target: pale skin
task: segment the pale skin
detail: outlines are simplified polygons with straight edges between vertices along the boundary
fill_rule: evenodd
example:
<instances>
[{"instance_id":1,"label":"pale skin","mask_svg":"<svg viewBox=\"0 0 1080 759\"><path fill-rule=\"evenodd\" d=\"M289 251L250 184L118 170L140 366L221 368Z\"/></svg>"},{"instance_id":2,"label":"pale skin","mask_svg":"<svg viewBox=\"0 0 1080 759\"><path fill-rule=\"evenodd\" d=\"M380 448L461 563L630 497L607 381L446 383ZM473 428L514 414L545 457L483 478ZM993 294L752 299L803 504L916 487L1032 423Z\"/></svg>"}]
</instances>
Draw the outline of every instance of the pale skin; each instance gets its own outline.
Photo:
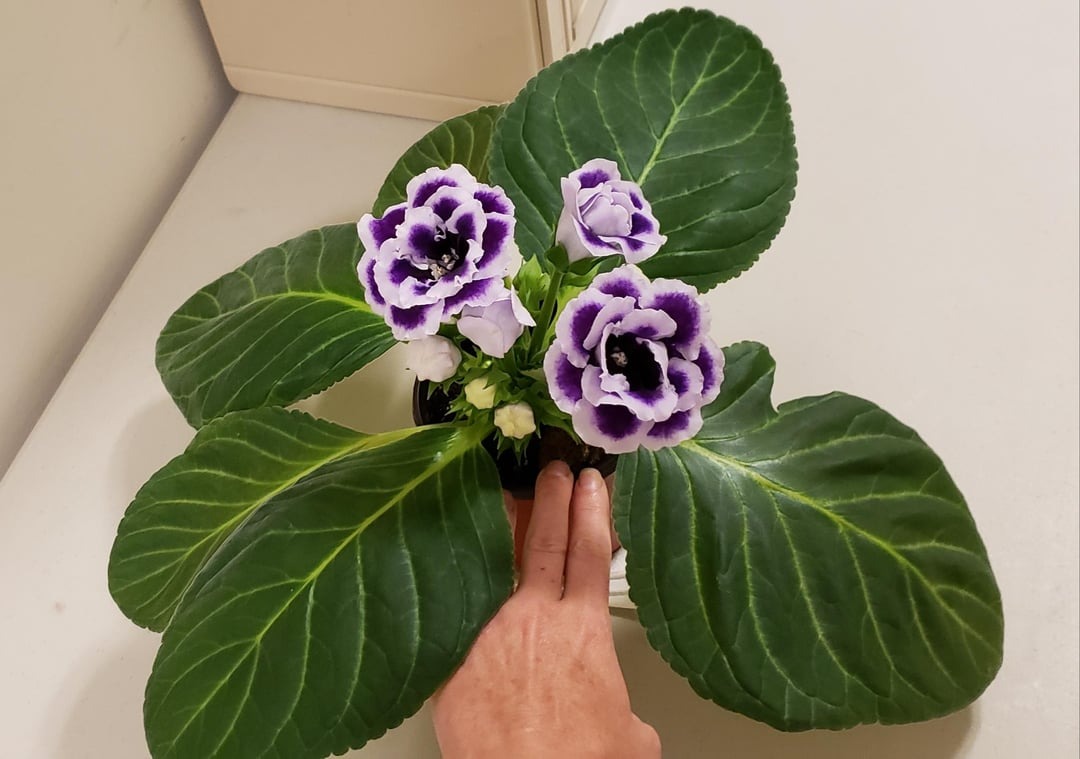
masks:
<instances>
[{"instance_id":1,"label":"pale skin","mask_svg":"<svg viewBox=\"0 0 1080 759\"><path fill-rule=\"evenodd\" d=\"M585 469L576 480L564 463L556 462L543 469L537 481L535 503L524 540L519 583L513 595L480 634L462 666L433 698L433 720L443 759L657 759L662 755L657 733L634 714L616 656L607 604L611 552L610 501L604 480L596 470Z\"/></svg>"}]
</instances>

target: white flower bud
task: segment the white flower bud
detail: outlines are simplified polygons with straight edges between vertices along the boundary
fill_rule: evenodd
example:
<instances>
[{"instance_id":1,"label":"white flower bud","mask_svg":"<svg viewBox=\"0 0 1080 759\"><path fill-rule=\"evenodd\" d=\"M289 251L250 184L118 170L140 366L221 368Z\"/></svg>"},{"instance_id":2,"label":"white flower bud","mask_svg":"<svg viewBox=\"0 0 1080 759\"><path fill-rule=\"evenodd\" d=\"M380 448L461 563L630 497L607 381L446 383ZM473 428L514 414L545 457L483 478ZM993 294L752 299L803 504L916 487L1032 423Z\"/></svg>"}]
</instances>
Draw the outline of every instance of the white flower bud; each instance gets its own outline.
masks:
<instances>
[{"instance_id":1,"label":"white flower bud","mask_svg":"<svg viewBox=\"0 0 1080 759\"><path fill-rule=\"evenodd\" d=\"M439 382L446 380L453 376L461 361L461 352L449 339L439 336L429 336L424 338L405 343L405 358L406 366L415 372L418 379Z\"/></svg>"},{"instance_id":2,"label":"white flower bud","mask_svg":"<svg viewBox=\"0 0 1080 759\"><path fill-rule=\"evenodd\" d=\"M494 418L495 424L505 436L518 439L526 437L536 431L535 418L531 408L527 403L519 402L502 406L495 411Z\"/></svg>"},{"instance_id":3,"label":"white flower bud","mask_svg":"<svg viewBox=\"0 0 1080 759\"><path fill-rule=\"evenodd\" d=\"M471 404L478 409L489 409L493 407L496 393L496 386L488 384L487 377L482 377L473 380L466 384L464 390L466 400Z\"/></svg>"}]
</instances>

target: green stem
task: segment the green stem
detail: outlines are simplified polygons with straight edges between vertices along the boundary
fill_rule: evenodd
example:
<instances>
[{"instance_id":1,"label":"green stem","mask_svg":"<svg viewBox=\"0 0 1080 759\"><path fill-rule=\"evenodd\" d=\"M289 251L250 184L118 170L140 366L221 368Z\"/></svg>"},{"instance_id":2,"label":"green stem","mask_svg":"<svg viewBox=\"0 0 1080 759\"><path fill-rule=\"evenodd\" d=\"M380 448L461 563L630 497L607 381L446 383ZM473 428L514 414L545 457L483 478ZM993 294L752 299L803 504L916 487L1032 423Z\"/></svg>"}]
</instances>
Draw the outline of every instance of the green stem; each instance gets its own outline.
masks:
<instances>
[{"instance_id":1,"label":"green stem","mask_svg":"<svg viewBox=\"0 0 1080 759\"><path fill-rule=\"evenodd\" d=\"M565 274L562 270L557 270L552 273L549 286L537 324L533 329L532 337L529 348L529 355L531 359L537 357L543 347L544 339L548 332L550 327L557 300L557 295Z\"/></svg>"}]
</instances>

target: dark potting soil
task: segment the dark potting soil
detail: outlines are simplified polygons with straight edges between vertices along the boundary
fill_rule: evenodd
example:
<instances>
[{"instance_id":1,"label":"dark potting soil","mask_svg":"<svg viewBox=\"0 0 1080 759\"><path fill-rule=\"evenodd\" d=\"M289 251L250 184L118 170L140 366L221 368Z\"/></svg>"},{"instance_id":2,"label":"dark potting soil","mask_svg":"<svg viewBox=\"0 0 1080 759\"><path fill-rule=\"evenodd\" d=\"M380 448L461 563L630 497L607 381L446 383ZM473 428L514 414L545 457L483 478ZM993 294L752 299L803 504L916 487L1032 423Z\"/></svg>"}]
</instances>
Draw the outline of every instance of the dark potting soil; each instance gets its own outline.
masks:
<instances>
[{"instance_id":1,"label":"dark potting soil","mask_svg":"<svg viewBox=\"0 0 1080 759\"><path fill-rule=\"evenodd\" d=\"M578 443L564 431L556 427L544 427L529 443L523 460L520 464L512 452L496 453L496 441L494 435L484 441L484 446L495 461L503 487L519 499L532 498L536 478L540 470L551 461L565 461L576 476L584 468L595 468L605 477L614 473L618 458L600 449ZM449 403L462 391L456 385L448 395L436 387L429 392L429 383L421 380L413 386L413 419L416 424L438 424L449 420Z\"/></svg>"}]
</instances>

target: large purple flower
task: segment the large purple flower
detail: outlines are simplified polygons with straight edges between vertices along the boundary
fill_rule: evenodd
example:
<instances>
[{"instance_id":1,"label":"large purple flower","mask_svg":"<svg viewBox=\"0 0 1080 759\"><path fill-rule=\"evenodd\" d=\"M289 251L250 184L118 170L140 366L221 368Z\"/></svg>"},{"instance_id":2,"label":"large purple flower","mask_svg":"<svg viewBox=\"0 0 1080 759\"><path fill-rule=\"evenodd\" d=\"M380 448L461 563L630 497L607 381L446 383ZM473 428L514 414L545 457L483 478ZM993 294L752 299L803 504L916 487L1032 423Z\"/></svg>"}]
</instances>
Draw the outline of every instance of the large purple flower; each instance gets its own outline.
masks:
<instances>
[{"instance_id":1,"label":"large purple flower","mask_svg":"<svg viewBox=\"0 0 1080 759\"><path fill-rule=\"evenodd\" d=\"M723 377L724 355L708 336L709 315L695 288L677 280L661 279L651 281L634 266L628 265L597 277L586 291L568 303L555 326L556 336L545 356L544 369L551 396L560 409L571 415L573 427L584 442L612 453L628 453L642 446L653 450L674 445L694 436L702 427L701 407L717 397Z\"/></svg>"},{"instance_id":2,"label":"large purple flower","mask_svg":"<svg viewBox=\"0 0 1080 759\"><path fill-rule=\"evenodd\" d=\"M563 206L556 233L556 241L565 247L570 261L622 253L628 263L639 263L652 256L668 239L659 233L659 225L637 183L621 179L617 163L598 158L591 160L561 180Z\"/></svg>"},{"instance_id":3,"label":"large purple flower","mask_svg":"<svg viewBox=\"0 0 1080 759\"><path fill-rule=\"evenodd\" d=\"M514 206L501 189L479 183L462 165L455 164L446 169L433 167L408 182L406 201L388 208L380 219L366 213L358 223L358 233L365 250L357 267L369 306L389 323L396 340L410 340L437 333L440 324L448 321L468 306L485 307L506 294L503 281L519 256L514 241Z\"/></svg>"}]
</instances>

